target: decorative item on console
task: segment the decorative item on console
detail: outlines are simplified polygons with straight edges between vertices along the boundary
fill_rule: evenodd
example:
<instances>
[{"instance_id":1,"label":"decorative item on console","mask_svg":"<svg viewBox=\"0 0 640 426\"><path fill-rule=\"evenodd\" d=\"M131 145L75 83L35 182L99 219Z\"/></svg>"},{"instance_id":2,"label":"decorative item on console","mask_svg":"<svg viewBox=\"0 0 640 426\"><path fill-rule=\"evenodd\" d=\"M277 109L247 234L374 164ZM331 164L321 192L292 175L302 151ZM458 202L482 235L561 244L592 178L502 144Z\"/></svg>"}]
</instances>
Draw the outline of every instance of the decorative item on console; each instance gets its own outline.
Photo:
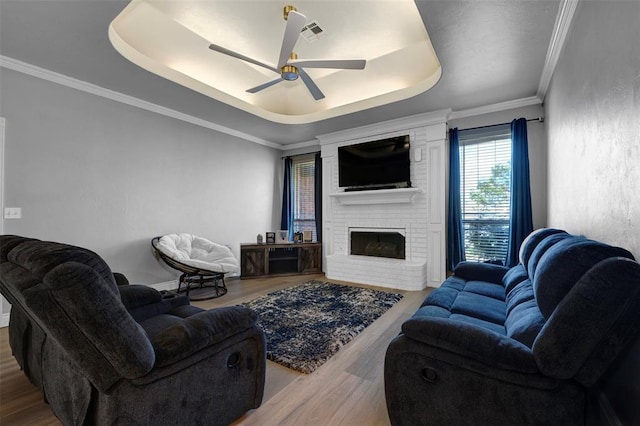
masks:
<instances>
[{"instance_id":1,"label":"decorative item on console","mask_svg":"<svg viewBox=\"0 0 640 426\"><path fill-rule=\"evenodd\" d=\"M287 243L288 241L288 230L279 230L276 235L276 242L279 243Z\"/></svg>"},{"instance_id":2,"label":"decorative item on console","mask_svg":"<svg viewBox=\"0 0 640 426\"><path fill-rule=\"evenodd\" d=\"M303 242L307 243L308 242L312 242L313 236L313 234L311 230L304 230L303 233Z\"/></svg>"}]
</instances>

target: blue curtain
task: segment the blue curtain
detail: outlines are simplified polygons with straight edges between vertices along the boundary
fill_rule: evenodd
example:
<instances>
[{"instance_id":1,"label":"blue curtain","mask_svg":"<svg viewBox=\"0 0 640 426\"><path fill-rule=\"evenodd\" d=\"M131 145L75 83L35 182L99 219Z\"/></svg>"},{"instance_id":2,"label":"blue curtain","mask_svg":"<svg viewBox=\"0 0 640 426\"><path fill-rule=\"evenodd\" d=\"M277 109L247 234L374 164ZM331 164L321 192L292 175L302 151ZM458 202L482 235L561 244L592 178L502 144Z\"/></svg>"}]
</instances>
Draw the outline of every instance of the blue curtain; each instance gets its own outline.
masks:
<instances>
[{"instance_id":1,"label":"blue curtain","mask_svg":"<svg viewBox=\"0 0 640 426\"><path fill-rule=\"evenodd\" d=\"M288 230L289 236L289 240L293 242L293 199L292 164L292 160L290 157L286 157L284 161L284 174L283 191L282 206L281 225L280 230Z\"/></svg>"},{"instance_id":2,"label":"blue curtain","mask_svg":"<svg viewBox=\"0 0 640 426\"><path fill-rule=\"evenodd\" d=\"M314 182L315 202L315 214L316 236L318 242L322 241L322 160L320 152L316 152L315 155Z\"/></svg>"},{"instance_id":3,"label":"blue curtain","mask_svg":"<svg viewBox=\"0 0 640 426\"><path fill-rule=\"evenodd\" d=\"M533 230L530 185L528 150L527 125L526 119L520 118L511 122L512 156L511 179L511 197L510 212L509 235L509 246L507 256L507 266L512 267L518 263L519 248L522 242Z\"/></svg>"},{"instance_id":4,"label":"blue curtain","mask_svg":"<svg viewBox=\"0 0 640 426\"><path fill-rule=\"evenodd\" d=\"M452 271L459 262L465 260L463 230L460 193L460 160L459 147L458 128L449 129L449 187L448 210L448 219L447 260L447 267Z\"/></svg>"}]
</instances>

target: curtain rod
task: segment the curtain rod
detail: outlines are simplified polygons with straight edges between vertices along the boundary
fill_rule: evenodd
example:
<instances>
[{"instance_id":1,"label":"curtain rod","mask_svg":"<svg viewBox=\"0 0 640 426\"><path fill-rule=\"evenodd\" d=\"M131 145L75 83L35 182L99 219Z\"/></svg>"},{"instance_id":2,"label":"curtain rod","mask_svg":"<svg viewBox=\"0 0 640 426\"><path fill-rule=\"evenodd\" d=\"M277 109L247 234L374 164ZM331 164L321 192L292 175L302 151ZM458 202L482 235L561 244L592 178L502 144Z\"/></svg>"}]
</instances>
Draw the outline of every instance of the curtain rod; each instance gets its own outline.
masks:
<instances>
[{"instance_id":1,"label":"curtain rod","mask_svg":"<svg viewBox=\"0 0 640 426\"><path fill-rule=\"evenodd\" d=\"M494 124L490 125L480 126L470 128L462 129L458 129L458 131L462 131L473 130L492 127L501 126L509 124L511 124L511 122L506 122L504 123ZM526 121L528 122L533 121L537 121L541 123L545 122L544 121L544 117L536 117L538 118L527 119Z\"/></svg>"},{"instance_id":2,"label":"curtain rod","mask_svg":"<svg viewBox=\"0 0 640 426\"><path fill-rule=\"evenodd\" d=\"M293 155L281 156L281 159L289 158L293 158L303 156L310 156L320 152L321 151L314 151L309 153L297 154Z\"/></svg>"}]
</instances>

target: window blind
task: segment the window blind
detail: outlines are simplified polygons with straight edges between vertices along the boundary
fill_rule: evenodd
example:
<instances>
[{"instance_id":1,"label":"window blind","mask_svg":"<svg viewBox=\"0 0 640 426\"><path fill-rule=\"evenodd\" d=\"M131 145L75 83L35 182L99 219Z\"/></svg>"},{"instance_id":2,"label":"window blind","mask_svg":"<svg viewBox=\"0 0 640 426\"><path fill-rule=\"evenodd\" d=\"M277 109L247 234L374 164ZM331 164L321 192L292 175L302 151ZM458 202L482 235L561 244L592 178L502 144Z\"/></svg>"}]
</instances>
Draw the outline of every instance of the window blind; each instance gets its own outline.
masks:
<instances>
[{"instance_id":1,"label":"window blind","mask_svg":"<svg viewBox=\"0 0 640 426\"><path fill-rule=\"evenodd\" d=\"M316 217L315 212L315 162L313 156L295 157L292 162L293 170L293 214L294 232L301 232L305 230L312 231L314 241L317 241L315 221Z\"/></svg>"},{"instance_id":2,"label":"window blind","mask_svg":"<svg viewBox=\"0 0 640 426\"><path fill-rule=\"evenodd\" d=\"M465 244L465 255L468 260L485 261L505 263L508 246L510 203L511 138L509 125L463 131L459 132L460 152L461 207Z\"/></svg>"}]
</instances>

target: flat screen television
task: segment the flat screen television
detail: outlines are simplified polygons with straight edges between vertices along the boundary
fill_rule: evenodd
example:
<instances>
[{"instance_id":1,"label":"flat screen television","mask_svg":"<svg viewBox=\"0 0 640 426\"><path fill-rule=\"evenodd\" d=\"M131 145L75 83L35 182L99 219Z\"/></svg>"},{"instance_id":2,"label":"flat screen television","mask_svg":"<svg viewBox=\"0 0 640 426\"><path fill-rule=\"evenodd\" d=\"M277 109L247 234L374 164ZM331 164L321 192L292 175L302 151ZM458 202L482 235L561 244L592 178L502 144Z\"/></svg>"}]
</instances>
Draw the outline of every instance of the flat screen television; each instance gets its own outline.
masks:
<instances>
[{"instance_id":1,"label":"flat screen television","mask_svg":"<svg viewBox=\"0 0 640 426\"><path fill-rule=\"evenodd\" d=\"M410 187L410 144L409 135L401 136L347 146L338 147L339 179L339 186L348 190L361 190L406 187Z\"/></svg>"}]
</instances>

